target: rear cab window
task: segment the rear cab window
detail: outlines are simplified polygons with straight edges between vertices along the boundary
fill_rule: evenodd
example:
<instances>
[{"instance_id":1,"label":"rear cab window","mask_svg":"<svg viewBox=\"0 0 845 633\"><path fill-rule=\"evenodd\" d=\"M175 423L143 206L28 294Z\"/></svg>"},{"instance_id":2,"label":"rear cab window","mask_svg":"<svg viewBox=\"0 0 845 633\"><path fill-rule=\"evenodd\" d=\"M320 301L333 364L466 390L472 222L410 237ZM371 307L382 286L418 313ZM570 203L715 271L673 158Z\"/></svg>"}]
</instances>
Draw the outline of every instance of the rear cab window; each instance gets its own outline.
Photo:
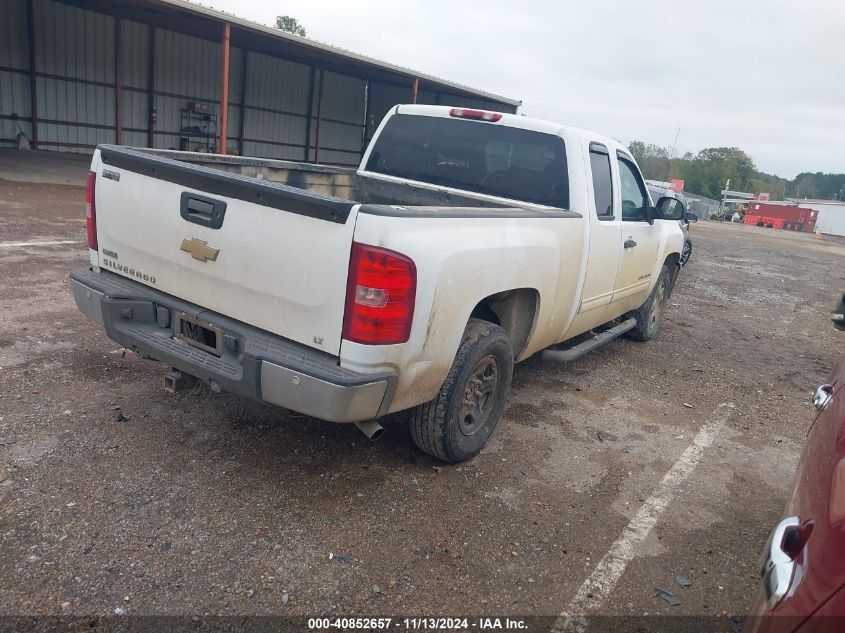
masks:
<instances>
[{"instance_id":1,"label":"rear cab window","mask_svg":"<svg viewBox=\"0 0 845 633\"><path fill-rule=\"evenodd\" d=\"M554 135L492 123L460 119L398 114L390 118L378 137L365 167L367 171L494 196L566 209L569 209L569 182L565 145L561 138Z\"/></svg>"}]
</instances>

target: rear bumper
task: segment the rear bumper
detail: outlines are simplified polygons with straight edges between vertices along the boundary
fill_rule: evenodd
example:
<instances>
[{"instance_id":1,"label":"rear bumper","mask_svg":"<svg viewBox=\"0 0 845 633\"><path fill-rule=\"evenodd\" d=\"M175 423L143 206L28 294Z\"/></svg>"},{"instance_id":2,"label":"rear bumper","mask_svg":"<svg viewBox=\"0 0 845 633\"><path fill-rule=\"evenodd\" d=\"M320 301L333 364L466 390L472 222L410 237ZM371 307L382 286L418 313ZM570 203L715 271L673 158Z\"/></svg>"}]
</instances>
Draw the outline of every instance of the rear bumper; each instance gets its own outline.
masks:
<instances>
[{"instance_id":1,"label":"rear bumper","mask_svg":"<svg viewBox=\"0 0 845 633\"><path fill-rule=\"evenodd\" d=\"M389 374L363 374L342 368L335 357L183 301L111 272L96 272L83 267L70 273L70 283L76 303L81 312L103 327L111 339L143 356L155 359L202 380L215 389L234 393L322 419L337 422L353 422L375 419L387 411L396 383L396 376ZM196 348L175 337L175 326L182 314L210 325L220 331L219 355Z\"/></svg>"}]
</instances>

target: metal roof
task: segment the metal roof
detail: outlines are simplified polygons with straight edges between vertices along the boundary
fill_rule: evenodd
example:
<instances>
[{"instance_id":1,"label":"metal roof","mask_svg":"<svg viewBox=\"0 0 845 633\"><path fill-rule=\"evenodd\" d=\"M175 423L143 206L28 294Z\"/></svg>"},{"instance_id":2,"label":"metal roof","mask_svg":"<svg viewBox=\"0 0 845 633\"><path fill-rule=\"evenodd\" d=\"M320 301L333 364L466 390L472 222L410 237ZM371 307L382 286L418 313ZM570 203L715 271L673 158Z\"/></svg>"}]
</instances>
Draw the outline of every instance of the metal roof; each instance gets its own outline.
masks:
<instances>
[{"instance_id":1,"label":"metal roof","mask_svg":"<svg viewBox=\"0 0 845 633\"><path fill-rule=\"evenodd\" d=\"M823 204L839 206L845 206L845 200L818 199L808 198L797 198L789 197L785 199L790 203L798 203L819 204L819 205Z\"/></svg>"},{"instance_id":2,"label":"metal roof","mask_svg":"<svg viewBox=\"0 0 845 633\"><path fill-rule=\"evenodd\" d=\"M215 32L208 29L208 20L222 24L228 22L232 28L232 45L262 50L297 61L312 64L316 61L335 67L339 72L373 74L375 79L397 79L408 86L415 79L419 80L421 89L446 90L467 96L506 104L515 108L521 105L522 101L509 98L399 66L314 40L294 35L215 9L185 0L89 0L85 3L78 0L62 0L66 2L116 15L153 23L208 39L214 39Z\"/></svg>"}]
</instances>

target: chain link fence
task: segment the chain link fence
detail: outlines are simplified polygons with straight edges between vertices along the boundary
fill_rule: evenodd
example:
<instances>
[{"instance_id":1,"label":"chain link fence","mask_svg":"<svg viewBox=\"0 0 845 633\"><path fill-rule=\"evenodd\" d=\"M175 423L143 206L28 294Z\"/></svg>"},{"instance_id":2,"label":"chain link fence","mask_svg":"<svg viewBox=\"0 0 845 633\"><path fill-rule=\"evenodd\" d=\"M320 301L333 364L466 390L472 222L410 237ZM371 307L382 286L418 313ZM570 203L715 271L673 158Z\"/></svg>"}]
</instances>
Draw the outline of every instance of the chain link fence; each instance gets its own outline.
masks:
<instances>
[{"instance_id":1,"label":"chain link fence","mask_svg":"<svg viewBox=\"0 0 845 633\"><path fill-rule=\"evenodd\" d=\"M696 215L702 220L709 220L711 216L718 213L720 205L720 201L711 199L693 194L685 191L685 195L688 203L688 210Z\"/></svg>"}]
</instances>

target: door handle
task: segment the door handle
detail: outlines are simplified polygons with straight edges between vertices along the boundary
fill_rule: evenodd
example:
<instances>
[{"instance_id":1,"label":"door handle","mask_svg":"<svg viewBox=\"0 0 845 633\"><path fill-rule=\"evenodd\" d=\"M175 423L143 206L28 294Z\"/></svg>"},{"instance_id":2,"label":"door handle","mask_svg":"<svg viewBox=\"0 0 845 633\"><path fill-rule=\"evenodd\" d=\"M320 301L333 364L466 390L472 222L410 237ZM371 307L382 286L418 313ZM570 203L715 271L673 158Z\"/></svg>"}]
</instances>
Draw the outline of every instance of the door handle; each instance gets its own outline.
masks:
<instances>
[{"instance_id":1,"label":"door handle","mask_svg":"<svg viewBox=\"0 0 845 633\"><path fill-rule=\"evenodd\" d=\"M637 246L637 242L630 238L625 241L623 245L625 249L627 249L632 248Z\"/></svg>"},{"instance_id":2,"label":"door handle","mask_svg":"<svg viewBox=\"0 0 845 633\"><path fill-rule=\"evenodd\" d=\"M181 194L180 203L180 214L182 218L190 222L213 229L220 229L222 225L226 211L227 203L224 201L192 193L186 191Z\"/></svg>"}]
</instances>

